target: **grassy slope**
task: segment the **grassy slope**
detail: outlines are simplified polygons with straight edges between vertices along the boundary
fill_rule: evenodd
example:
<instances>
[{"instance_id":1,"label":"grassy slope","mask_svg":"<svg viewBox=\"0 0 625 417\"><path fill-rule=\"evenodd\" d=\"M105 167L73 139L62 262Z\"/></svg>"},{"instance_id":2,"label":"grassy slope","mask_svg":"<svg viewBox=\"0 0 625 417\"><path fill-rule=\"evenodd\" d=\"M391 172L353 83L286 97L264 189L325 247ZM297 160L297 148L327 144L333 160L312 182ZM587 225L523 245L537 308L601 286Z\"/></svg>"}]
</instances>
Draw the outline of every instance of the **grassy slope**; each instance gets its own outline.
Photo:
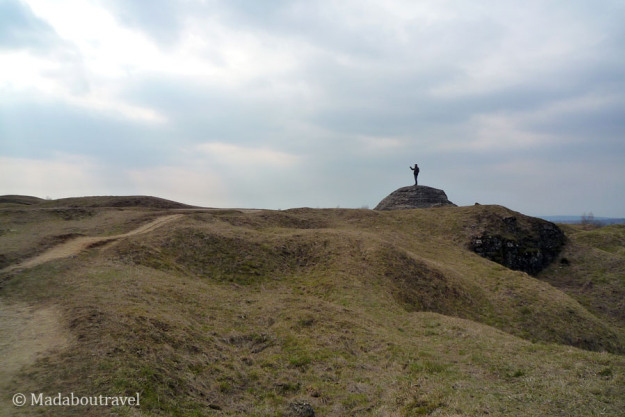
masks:
<instances>
[{"instance_id":1,"label":"grassy slope","mask_svg":"<svg viewBox=\"0 0 625 417\"><path fill-rule=\"evenodd\" d=\"M65 198L54 200L44 201L37 206L41 207L136 207L160 209L192 208L192 206L156 197L148 196L94 196L90 197Z\"/></svg>"},{"instance_id":2,"label":"grassy slope","mask_svg":"<svg viewBox=\"0 0 625 417\"><path fill-rule=\"evenodd\" d=\"M0 197L0 204L7 206L7 205L14 206L36 205L46 200L40 198L31 196L13 195L4 195Z\"/></svg>"},{"instance_id":3,"label":"grassy slope","mask_svg":"<svg viewBox=\"0 0 625 417\"><path fill-rule=\"evenodd\" d=\"M623 350L622 332L600 320L567 294L523 273L510 271L465 250L465 241L481 217L511 215L505 208L483 206L378 213L367 210L297 210L250 213L227 211L189 214L186 219L152 233L13 275L1 285L0 296L4 301L61 306L74 341L69 348L40 360L12 380L14 391L97 393L109 394L141 392L142 409L111 410L122 415L280 415L292 400L303 400L313 405L318 415L568 415L619 414L625 407L625 360L623 356L585 351L564 344L594 349ZM80 227L83 234L114 234L155 213L98 211L99 221L50 219L38 239L48 239L67 227ZM22 217L4 214L14 240L27 239L34 226ZM54 413L104 415L111 409L78 410L69 408Z\"/></svg>"},{"instance_id":4,"label":"grassy slope","mask_svg":"<svg viewBox=\"0 0 625 417\"><path fill-rule=\"evenodd\" d=\"M540 279L549 283L575 298L591 312L606 321L625 330L625 225L613 225L597 228L580 225L566 225L566 229L569 237L569 243L562 252L559 261L553 264L539 275Z\"/></svg>"},{"instance_id":5,"label":"grassy slope","mask_svg":"<svg viewBox=\"0 0 625 417\"><path fill-rule=\"evenodd\" d=\"M157 197L149 196L102 196L76 197L56 199L43 199L31 196L15 195L2 195L0 198L0 207L16 207L31 206L39 208L82 208L111 207L135 207L159 209L194 208L193 206Z\"/></svg>"},{"instance_id":6,"label":"grassy slope","mask_svg":"<svg viewBox=\"0 0 625 417\"><path fill-rule=\"evenodd\" d=\"M81 208L10 208L0 206L0 270L4 267L40 253L53 246L75 237L86 235L113 235L127 232L159 215L159 211L125 209Z\"/></svg>"}]
</instances>

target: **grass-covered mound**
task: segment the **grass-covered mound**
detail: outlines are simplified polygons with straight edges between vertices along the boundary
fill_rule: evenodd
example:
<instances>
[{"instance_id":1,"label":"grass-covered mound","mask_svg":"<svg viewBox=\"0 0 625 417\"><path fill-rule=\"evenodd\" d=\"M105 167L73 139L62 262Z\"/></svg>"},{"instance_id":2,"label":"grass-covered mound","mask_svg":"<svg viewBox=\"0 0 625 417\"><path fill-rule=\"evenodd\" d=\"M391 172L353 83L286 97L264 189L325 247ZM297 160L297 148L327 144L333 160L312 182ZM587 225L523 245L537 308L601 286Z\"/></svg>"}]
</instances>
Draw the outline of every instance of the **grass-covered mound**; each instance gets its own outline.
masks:
<instances>
[{"instance_id":1,"label":"grass-covered mound","mask_svg":"<svg viewBox=\"0 0 625 417\"><path fill-rule=\"evenodd\" d=\"M569 237L569 242L556 261L538 277L575 298L586 308L598 317L621 328L625 328L625 225L616 224L602 227L590 227L586 225L563 225Z\"/></svg>"},{"instance_id":2,"label":"grass-covered mound","mask_svg":"<svg viewBox=\"0 0 625 417\"><path fill-rule=\"evenodd\" d=\"M523 272L513 271L470 251L470 239L483 231L480 219L516 216L521 227L527 219L502 207L480 206L387 212L364 210L196 211L147 234L128 237L69 258L1 276L0 306L15 316L19 306L54 312L65 341L15 371L6 382L6 392L63 392L141 395L141 408L43 410L60 415L294 415L294 404L308 404L320 416L508 415L513 416L619 414L625 407L625 364L622 329L593 310L591 305ZM22 250L63 233L113 235L130 230L160 213L131 210L97 210L90 218L65 220L50 213L35 239L29 233L42 218L18 216L15 212L0 213L9 232L0 237L0 248L19 259L19 251L2 246L3 239L30 241ZM603 238L598 245L608 244L612 253L623 253L618 238ZM575 268L577 258L568 252L573 236L562 253ZM9 409L28 416L33 409Z\"/></svg>"}]
</instances>

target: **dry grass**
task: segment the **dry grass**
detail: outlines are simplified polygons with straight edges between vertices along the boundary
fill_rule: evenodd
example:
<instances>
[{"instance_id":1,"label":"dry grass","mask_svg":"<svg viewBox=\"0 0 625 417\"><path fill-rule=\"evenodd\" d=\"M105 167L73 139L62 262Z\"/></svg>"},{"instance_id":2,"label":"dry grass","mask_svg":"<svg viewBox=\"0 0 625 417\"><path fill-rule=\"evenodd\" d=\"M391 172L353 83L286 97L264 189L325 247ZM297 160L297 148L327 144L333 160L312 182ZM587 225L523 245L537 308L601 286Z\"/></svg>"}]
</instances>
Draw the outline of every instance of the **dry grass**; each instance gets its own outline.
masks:
<instances>
[{"instance_id":1,"label":"dry grass","mask_svg":"<svg viewBox=\"0 0 625 417\"><path fill-rule=\"evenodd\" d=\"M80 236L93 236L114 235L128 232L136 227L163 214L159 211L139 210L134 209L60 208L45 209L33 207L17 209L0 207L0 269L17 262L37 255L59 244Z\"/></svg>"},{"instance_id":2,"label":"dry grass","mask_svg":"<svg viewBox=\"0 0 625 417\"><path fill-rule=\"evenodd\" d=\"M72 259L62 259L5 277L0 292L3 302L53 306L63 313L58 324L71 335L73 344L21 368L8 382L10 392L69 392L111 395L141 393L140 409L54 409L54 415L287 416L290 402L307 401L321 416L601 415L619 415L625 408L625 357L575 348L618 351L623 348L621 330L599 318L569 295L527 274L507 270L466 250L466 240L488 217L510 215L505 208L484 206L379 213L367 210L297 210L244 213L237 211L188 212L186 218L141 236L131 236L112 247L94 248ZM95 214L107 222L76 221L83 234L113 235L153 216L153 212L104 210ZM56 234L67 220L49 220L50 235ZM20 415L34 414L32 409L10 409ZM618 239L610 239L610 249L619 253ZM43 416L52 410L38 409ZM27 220L22 226L34 228Z\"/></svg>"},{"instance_id":3,"label":"dry grass","mask_svg":"<svg viewBox=\"0 0 625 417\"><path fill-rule=\"evenodd\" d=\"M569 238L569 243L562 252L558 260L538 277L575 298L590 311L607 322L619 327L625 330L625 225L613 225L602 227L593 227L589 229L584 225L566 225Z\"/></svg>"}]
</instances>

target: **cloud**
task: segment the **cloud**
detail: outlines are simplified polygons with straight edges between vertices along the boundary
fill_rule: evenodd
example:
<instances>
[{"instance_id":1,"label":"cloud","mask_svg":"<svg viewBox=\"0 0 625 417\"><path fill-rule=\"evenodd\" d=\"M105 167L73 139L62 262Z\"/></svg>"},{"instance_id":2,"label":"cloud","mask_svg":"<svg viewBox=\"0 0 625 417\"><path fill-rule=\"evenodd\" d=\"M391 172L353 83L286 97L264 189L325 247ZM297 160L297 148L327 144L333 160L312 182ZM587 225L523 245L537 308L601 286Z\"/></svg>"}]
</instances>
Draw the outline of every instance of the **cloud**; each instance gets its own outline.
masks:
<instances>
[{"instance_id":1,"label":"cloud","mask_svg":"<svg viewBox=\"0 0 625 417\"><path fill-rule=\"evenodd\" d=\"M564 179L575 177L580 162L588 172L610 175L605 167L615 168L609 157L624 155L625 63L621 58L625 32L622 23L625 12L618 1L493 2L380 0L315 1L283 0L261 4L244 0L158 0L147 9L139 2L91 0L27 0L22 3L4 0L0 5L0 151L9 157L44 160L55 152L88 155L101 169L127 179L129 191L139 187L194 198L202 193L202 177L214 192L208 200L243 206L267 207L372 205L393 189L410 183L408 164L420 163L424 183L447 189L451 201L472 204L474 200L507 201L543 213L548 202L559 215L569 211L575 193L592 195L605 211L624 211L624 197L610 203L596 193L617 194L618 181L585 182L575 192ZM176 177L189 177L189 185L178 187ZM588 207L600 216L602 209Z\"/></svg>"},{"instance_id":2,"label":"cloud","mask_svg":"<svg viewBox=\"0 0 625 417\"><path fill-rule=\"evenodd\" d=\"M218 164L227 165L234 169L246 166L254 166L262 168L280 168L291 167L297 163L300 157L280 151L264 148L253 148L218 142L204 143L197 146L197 149L207 155Z\"/></svg>"},{"instance_id":3,"label":"cloud","mask_svg":"<svg viewBox=\"0 0 625 417\"><path fill-rule=\"evenodd\" d=\"M490 114L475 115L472 120L473 130L475 133L473 140L460 143L446 144L447 148L464 149L474 152L508 152L521 149L534 149L539 148L555 139L549 135L539 133L525 128L518 115L500 114Z\"/></svg>"},{"instance_id":4,"label":"cloud","mask_svg":"<svg viewBox=\"0 0 625 417\"><path fill-rule=\"evenodd\" d=\"M144 195L159 196L192 205L219 207L231 207L236 200L230 194L231 192L221 178L206 166L200 166L192 164L188 164L184 166L163 166L140 169L130 169L127 174L128 181Z\"/></svg>"},{"instance_id":5,"label":"cloud","mask_svg":"<svg viewBox=\"0 0 625 417\"><path fill-rule=\"evenodd\" d=\"M73 155L58 155L50 159L15 158L0 157L0 188L4 194L15 194L57 198L89 195L93 195L93 190L99 189L103 181L101 168L89 157Z\"/></svg>"},{"instance_id":6,"label":"cloud","mask_svg":"<svg viewBox=\"0 0 625 417\"><path fill-rule=\"evenodd\" d=\"M48 47L53 46L56 40L54 31L51 26L44 21L33 14L31 9L18 0L0 0L0 50L6 49L29 48L41 51Z\"/></svg>"},{"instance_id":7,"label":"cloud","mask_svg":"<svg viewBox=\"0 0 625 417\"><path fill-rule=\"evenodd\" d=\"M44 97L33 92L29 94L13 92L5 93L0 96L0 155L22 158L32 158L47 159L57 154L74 154L87 156L101 164L116 170L126 165L139 166L161 162L172 153L171 148L176 146L168 131L160 126L145 125L123 117L114 117L89 108L77 107L61 100Z\"/></svg>"},{"instance_id":8,"label":"cloud","mask_svg":"<svg viewBox=\"0 0 625 417\"><path fill-rule=\"evenodd\" d=\"M178 1L164 0L151 0L148 8L143 2L119 0L106 0L103 4L110 10L123 25L133 28L137 28L145 32L158 44L168 46L173 46L179 41L184 22L180 12L183 3Z\"/></svg>"},{"instance_id":9,"label":"cloud","mask_svg":"<svg viewBox=\"0 0 625 417\"><path fill-rule=\"evenodd\" d=\"M219 176L207 167L191 163L183 166L166 166L126 169L116 172L112 172L92 158L82 155L57 154L53 158L47 159L18 158L0 157L0 188L3 194L17 194L56 198L91 195L97 194L104 195L122 195L135 194L159 196L191 204L228 206L232 201L227 188L222 182Z\"/></svg>"},{"instance_id":10,"label":"cloud","mask_svg":"<svg viewBox=\"0 0 625 417\"><path fill-rule=\"evenodd\" d=\"M124 117L147 123L162 123L166 118L151 109L121 99L121 91L128 76L137 66L145 66L160 57L155 50L140 34L133 33L117 24L106 11L91 3L72 0L64 0L52 3L38 0L28 0L27 4L4 1L1 7L9 9L9 20L15 15L17 19L0 32L0 40L8 38L7 47L0 51L0 88L11 93L34 92L49 98L63 101L73 106L87 108L118 117Z\"/></svg>"}]
</instances>

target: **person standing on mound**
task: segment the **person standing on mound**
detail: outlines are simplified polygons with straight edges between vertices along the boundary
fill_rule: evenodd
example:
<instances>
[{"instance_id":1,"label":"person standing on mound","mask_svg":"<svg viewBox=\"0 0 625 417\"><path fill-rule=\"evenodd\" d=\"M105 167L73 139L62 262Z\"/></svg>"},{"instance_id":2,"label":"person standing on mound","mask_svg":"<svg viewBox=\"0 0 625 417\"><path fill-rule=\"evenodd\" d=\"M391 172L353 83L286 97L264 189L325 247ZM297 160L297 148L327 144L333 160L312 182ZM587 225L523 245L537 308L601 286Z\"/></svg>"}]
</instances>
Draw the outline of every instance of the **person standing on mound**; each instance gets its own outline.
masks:
<instances>
[{"instance_id":1,"label":"person standing on mound","mask_svg":"<svg viewBox=\"0 0 625 417\"><path fill-rule=\"evenodd\" d=\"M414 168L412 167L409 168L413 171L414 176L415 184L416 187L418 184L418 175L420 171L418 165L417 166L416 162Z\"/></svg>"}]
</instances>

